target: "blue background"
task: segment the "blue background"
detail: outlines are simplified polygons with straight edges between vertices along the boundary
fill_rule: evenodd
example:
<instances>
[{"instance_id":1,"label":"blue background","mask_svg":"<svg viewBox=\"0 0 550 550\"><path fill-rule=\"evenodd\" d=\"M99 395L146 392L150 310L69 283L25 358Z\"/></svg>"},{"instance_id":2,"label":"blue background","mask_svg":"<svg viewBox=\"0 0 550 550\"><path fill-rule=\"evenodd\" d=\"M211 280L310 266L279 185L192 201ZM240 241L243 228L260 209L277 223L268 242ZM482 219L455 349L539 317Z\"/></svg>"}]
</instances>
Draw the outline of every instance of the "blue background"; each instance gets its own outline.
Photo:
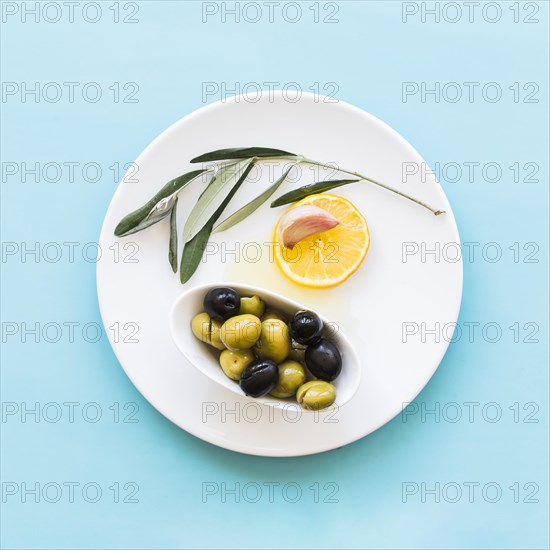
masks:
<instances>
[{"instance_id":1,"label":"blue background","mask_svg":"<svg viewBox=\"0 0 550 550\"><path fill-rule=\"evenodd\" d=\"M25 20L3 2L2 82L79 82L74 103L66 95L52 103L19 94L2 98L2 157L4 172L17 163L79 162L73 183L66 170L58 182L2 174L2 241L18 247L70 242L78 243L72 263L65 249L57 262L18 253L2 257L2 399L5 416L2 420L2 548L548 548L548 3L520 4L517 24L511 2L502 2L500 21L488 23L479 7L469 23L466 6L458 23L452 10L422 22L420 11L402 22L402 2L319 2L321 22L314 22L313 2L301 2L302 16L295 24L286 21L277 7L271 24L265 6L260 22L221 20L221 10L203 22L201 2L138 2L135 23L114 23L113 2L101 2L102 16L96 24L82 20L82 5L76 7L73 24L65 12L60 22ZM110 165L132 161L151 140L180 117L204 105L203 82L227 86L297 81L304 91L331 82L337 85L336 97L372 112L400 132L431 163L495 162L503 169L500 181L488 182L478 167L472 182L465 172L457 182L442 181L453 206L463 241L480 243L472 262L466 259L461 323L481 323L471 342L465 334L451 346L438 371L416 401L419 413L397 418L372 435L346 447L314 457L270 459L242 455L211 446L175 427L145 402L118 365L105 335L95 344L83 339L82 325L100 322L95 286L95 264L82 259L83 244L98 240L102 220L118 181ZM257 504L219 493L203 501L203 482L234 487L235 483L297 482L304 493L297 503L287 502L279 488L270 503L266 487ZM431 96L402 98L402 82L479 82L473 101ZM66 329L57 343L8 333L15 325L78 322L72 343ZM70 481L79 483L72 503L66 487L58 503L21 495L21 488ZM114 102L112 83L136 82L139 87L134 103ZM37 402L55 419L56 403L64 412L57 422L19 412ZM85 82L99 82L104 96L96 103L84 101L80 91ZM486 82L498 82L503 98L491 104L480 93ZM80 170L86 162L99 163L103 173L97 182L86 181ZM97 503L86 502L81 493L85 483L98 483L103 492ZM502 339L492 344L480 331L490 321L502 327ZM502 259L491 264L480 252L491 241L502 248ZM482 494L482 487L491 481L503 489L499 502L489 502L494 493ZM536 103L525 103L527 82L537 83ZM536 243L535 263L523 262L534 247L523 250L524 243ZM526 162L538 164L538 173L526 182ZM96 402L103 416L94 424L95 409L82 409L88 402ZM78 402L72 423L63 402ZM135 11L130 3L119 3L121 18ZM522 168L517 184L509 167L517 161ZM470 422L465 402L479 403ZM480 483L470 502L465 484ZM403 498L403 482L419 492ZM439 482L439 501L421 488L434 489ZM508 86L521 85L518 103ZM536 8L538 23L523 22ZM462 497L454 504L455 484L463 489ZM519 262L508 248L519 242ZM309 487L319 482L320 503ZM510 327L516 323L520 328L518 344ZM522 342L538 326L535 342ZM335 502L322 502L336 486ZM207 103L223 98L220 91L206 98ZM420 413L439 406L440 416ZM120 502L115 502L115 481L120 484ZM463 418L452 423L456 410L457 402ZM519 487L518 502L514 502L513 483ZM491 423L497 406L503 417Z\"/></svg>"}]
</instances>

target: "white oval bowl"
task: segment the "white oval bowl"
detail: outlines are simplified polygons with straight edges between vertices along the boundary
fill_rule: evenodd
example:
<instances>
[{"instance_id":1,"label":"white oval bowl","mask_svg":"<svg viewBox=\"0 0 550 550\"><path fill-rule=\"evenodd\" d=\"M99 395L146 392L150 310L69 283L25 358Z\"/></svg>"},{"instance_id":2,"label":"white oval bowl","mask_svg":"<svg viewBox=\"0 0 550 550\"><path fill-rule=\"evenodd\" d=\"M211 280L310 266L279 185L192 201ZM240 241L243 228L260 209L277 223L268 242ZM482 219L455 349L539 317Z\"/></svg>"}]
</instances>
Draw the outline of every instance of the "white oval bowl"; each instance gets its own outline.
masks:
<instances>
[{"instance_id":1,"label":"white oval bowl","mask_svg":"<svg viewBox=\"0 0 550 550\"><path fill-rule=\"evenodd\" d=\"M324 335L338 346L342 359L342 372L332 384L336 387L337 396L334 406L322 411L332 410L335 406L340 407L352 399L359 386L361 374L360 363L356 351L335 322L329 320L317 311L274 292L258 287L223 281L192 287L179 296L172 307L170 315L170 328L172 337L176 345L190 363L210 379L240 396L245 397L244 393L236 382L228 378L220 367L217 356L219 351L196 338L191 331L191 322L194 316L204 311L203 304L204 297L210 289L220 287L231 287L242 296L258 295L270 308L278 310L291 318L297 310L306 309L317 313L325 325ZM277 400L269 395L258 398L250 398L277 408L282 408L296 402L293 398Z\"/></svg>"}]
</instances>

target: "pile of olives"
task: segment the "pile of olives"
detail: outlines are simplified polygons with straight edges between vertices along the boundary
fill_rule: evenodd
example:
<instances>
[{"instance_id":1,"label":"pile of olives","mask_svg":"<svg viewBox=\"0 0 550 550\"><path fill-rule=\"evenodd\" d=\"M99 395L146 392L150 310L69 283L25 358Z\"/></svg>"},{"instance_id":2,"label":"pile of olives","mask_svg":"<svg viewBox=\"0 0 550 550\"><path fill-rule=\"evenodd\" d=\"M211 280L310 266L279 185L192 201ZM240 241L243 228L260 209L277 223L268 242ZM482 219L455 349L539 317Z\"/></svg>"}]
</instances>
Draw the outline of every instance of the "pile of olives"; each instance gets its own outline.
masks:
<instances>
[{"instance_id":1,"label":"pile of olives","mask_svg":"<svg viewBox=\"0 0 550 550\"><path fill-rule=\"evenodd\" d=\"M297 312L287 325L284 315L275 310L269 309L259 296L241 296L232 288L213 288L206 295L203 303L204 311L193 318L191 325L193 334L202 341L221 351L219 361L222 369L229 378L237 382L248 397L259 397L269 394L276 398L290 398L295 396L297 401L305 410L320 410L334 404L337 389L331 383L341 373L342 361L338 347L331 341L323 337L323 322L314 312L303 310Z\"/></svg>"}]
</instances>

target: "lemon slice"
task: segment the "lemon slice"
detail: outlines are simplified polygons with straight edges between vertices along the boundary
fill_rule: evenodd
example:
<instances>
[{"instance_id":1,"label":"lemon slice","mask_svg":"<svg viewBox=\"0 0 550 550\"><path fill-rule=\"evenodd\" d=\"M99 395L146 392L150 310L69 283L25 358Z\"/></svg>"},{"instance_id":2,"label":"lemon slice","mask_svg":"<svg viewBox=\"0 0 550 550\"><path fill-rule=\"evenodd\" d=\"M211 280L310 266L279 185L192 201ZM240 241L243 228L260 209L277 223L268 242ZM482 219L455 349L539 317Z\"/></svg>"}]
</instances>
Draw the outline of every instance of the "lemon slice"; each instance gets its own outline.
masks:
<instances>
[{"instance_id":1,"label":"lemon slice","mask_svg":"<svg viewBox=\"0 0 550 550\"><path fill-rule=\"evenodd\" d=\"M274 258L277 265L288 278L301 285L318 288L338 285L347 279L359 268L367 253L370 243L370 236L366 220L354 205L348 200L340 196L328 194L311 195L292 205L287 211L302 205L314 205L327 211L339 221L339 225L327 231L313 235L300 241L291 249L284 246L278 239L279 218L274 233Z\"/></svg>"}]
</instances>

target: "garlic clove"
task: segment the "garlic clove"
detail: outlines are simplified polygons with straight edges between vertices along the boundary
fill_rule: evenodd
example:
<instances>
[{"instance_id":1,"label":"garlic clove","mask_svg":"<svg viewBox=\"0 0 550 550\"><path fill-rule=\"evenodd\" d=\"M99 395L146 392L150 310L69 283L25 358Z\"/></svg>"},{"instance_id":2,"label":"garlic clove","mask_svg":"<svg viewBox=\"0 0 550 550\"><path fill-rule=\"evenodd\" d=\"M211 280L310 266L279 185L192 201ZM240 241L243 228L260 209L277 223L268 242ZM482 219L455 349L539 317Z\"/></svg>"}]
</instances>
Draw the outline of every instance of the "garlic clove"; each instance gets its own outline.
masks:
<instances>
[{"instance_id":1,"label":"garlic clove","mask_svg":"<svg viewBox=\"0 0 550 550\"><path fill-rule=\"evenodd\" d=\"M281 218L279 223L278 234L279 241L287 248L291 249L300 241L314 234L323 232L331 229L338 225L339 221L327 211L319 207L311 205L305 205L293 208L286 212Z\"/></svg>"}]
</instances>

